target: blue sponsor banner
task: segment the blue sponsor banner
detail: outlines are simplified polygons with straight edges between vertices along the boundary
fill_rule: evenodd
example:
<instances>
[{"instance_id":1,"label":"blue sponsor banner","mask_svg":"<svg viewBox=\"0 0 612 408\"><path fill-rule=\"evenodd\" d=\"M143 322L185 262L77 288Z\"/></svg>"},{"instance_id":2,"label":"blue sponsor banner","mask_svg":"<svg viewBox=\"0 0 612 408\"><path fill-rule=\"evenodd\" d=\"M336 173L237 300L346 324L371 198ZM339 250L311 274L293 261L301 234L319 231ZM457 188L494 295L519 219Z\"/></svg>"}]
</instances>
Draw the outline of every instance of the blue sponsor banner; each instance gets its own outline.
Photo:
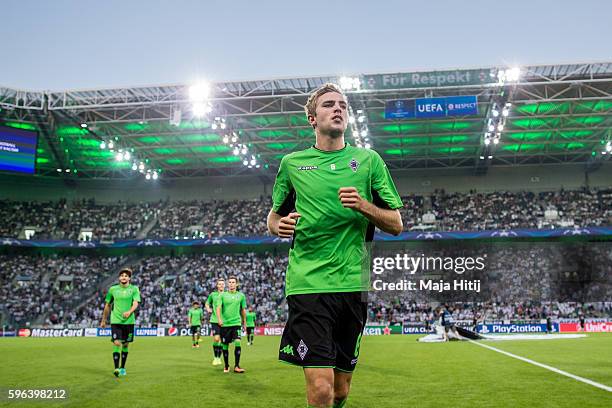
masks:
<instances>
[{"instance_id":1,"label":"blue sponsor banner","mask_svg":"<svg viewBox=\"0 0 612 408\"><path fill-rule=\"evenodd\" d=\"M478 115L478 104L476 96L458 96L456 97L447 97L446 102L447 116L455 116Z\"/></svg>"},{"instance_id":2,"label":"blue sponsor banner","mask_svg":"<svg viewBox=\"0 0 612 408\"><path fill-rule=\"evenodd\" d=\"M135 336L148 337L154 336L158 336L158 328L147 328L135 327L134 332ZM111 328L97 328L97 337L107 337L111 336ZM163 328L162 331L163 333Z\"/></svg>"},{"instance_id":3,"label":"blue sponsor banner","mask_svg":"<svg viewBox=\"0 0 612 408\"><path fill-rule=\"evenodd\" d=\"M171 239L158 239L124 240L111 243L101 243L97 241L83 242L64 240L23 240L12 238L0 238L0 246L55 248L127 248L150 247L181 247L219 245L248 245L271 244L290 244L290 239L267 236L239 237L228 236L222 238L177 240ZM455 231L451 232L433 231L404 232L397 236L381 233L375 233L375 241L409 241L432 240L445 240L519 238L547 238L581 236L612 236L612 227L587 227L583 228L533 229L499 230L471 231Z\"/></svg>"},{"instance_id":4,"label":"blue sponsor banner","mask_svg":"<svg viewBox=\"0 0 612 408\"><path fill-rule=\"evenodd\" d=\"M386 102L385 107L385 119L415 118L415 100L392 100Z\"/></svg>"},{"instance_id":5,"label":"blue sponsor banner","mask_svg":"<svg viewBox=\"0 0 612 408\"><path fill-rule=\"evenodd\" d=\"M385 105L385 119L412 118L424 118L454 116L478 115L478 107L477 96L456 96L454 97L426 98L421 98L413 100L395 100L387 101Z\"/></svg>"},{"instance_id":6,"label":"blue sponsor banner","mask_svg":"<svg viewBox=\"0 0 612 408\"><path fill-rule=\"evenodd\" d=\"M546 333L547 329L546 324L477 324L477 332L481 334L523 334ZM559 327L558 323L552 323L552 332L559 332Z\"/></svg>"}]
</instances>

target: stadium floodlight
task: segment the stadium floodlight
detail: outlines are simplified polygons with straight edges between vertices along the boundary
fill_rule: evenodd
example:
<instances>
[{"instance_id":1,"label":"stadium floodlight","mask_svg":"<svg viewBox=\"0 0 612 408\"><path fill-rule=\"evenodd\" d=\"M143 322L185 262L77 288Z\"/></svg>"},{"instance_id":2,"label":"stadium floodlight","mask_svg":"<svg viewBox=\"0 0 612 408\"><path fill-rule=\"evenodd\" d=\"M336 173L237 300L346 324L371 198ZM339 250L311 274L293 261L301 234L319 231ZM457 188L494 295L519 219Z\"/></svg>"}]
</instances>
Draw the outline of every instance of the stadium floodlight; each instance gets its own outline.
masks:
<instances>
[{"instance_id":1,"label":"stadium floodlight","mask_svg":"<svg viewBox=\"0 0 612 408\"><path fill-rule=\"evenodd\" d=\"M192 102L202 102L208 100L210 93L210 87L208 83L204 82L200 82L191 86L189 89L189 97Z\"/></svg>"},{"instance_id":2,"label":"stadium floodlight","mask_svg":"<svg viewBox=\"0 0 612 408\"><path fill-rule=\"evenodd\" d=\"M507 81L512 82L516 82L519 80L521 72L519 67L514 67L513 68L506 70L505 74L506 78Z\"/></svg>"},{"instance_id":3,"label":"stadium floodlight","mask_svg":"<svg viewBox=\"0 0 612 408\"><path fill-rule=\"evenodd\" d=\"M359 77L350 77L344 76L339 79L339 84L341 89L345 91L359 90L361 85L361 81L360 81Z\"/></svg>"},{"instance_id":4,"label":"stadium floodlight","mask_svg":"<svg viewBox=\"0 0 612 408\"><path fill-rule=\"evenodd\" d=\"M107 148L106 147L106 144L103 140L100 144L100 148L103 149Z\"/></svg>"},{"instance_id":5,"label":"stadium floodlight","mask_svg":"<svg viewBox=\"0 0 612 408\"><path fill-rule=\"evenodd\" d=\"M493 157L494 156L490 155L489 154L488 159L492 159Z\"/></svg>"},{"instance_id":6,"label":"stadium floodlight","mask_svg":"<svg viewBox=\"0 0 612 408\"><path fill-rule=\"evenodd\" d=\"M192 106L192 113L197 117L201 117L210 112L211 110L209 105L205 103L200 102L198 103L194 103Z\"/></svg>"},{"instance_id":7,"label":"stadium floodlight","mask_svg":"<svg viewBox=\"0 0 612 408\"><path fill-rule=\"evenodd\" d=\"M70 173L70 169L65 169L66 174L67 173Z\"/></svg>"},{"instance_id":8,"label":"stadium floodlight","mask_svg":"<svg viewBox=\"0 0 612 408\"><path fill-rule=\"evenodd\" d=\"M88 126L86 123L82 123L80 124L81 128L85 128L85 130Z\"/></svg>"},{"instance_id":9,"label":"stadium floodlight","mask_svg":"<svg viewBox=\"0 0 612 408\"><path fill-rule=\"evenodd\" d=\"M62 169L61 168L57 168L57 172L62 172Z\"/></svg>"},{"instance_id":10,"label":"stadium floodlight","mask_svg":"<svg viewBox=\"0 0 612 408\"><path fill-rule=\"evenodd\" d=\"M479 158L480 160L484 160L486 158L484 156L480 156Z\"/></svg>"}]
</instances>

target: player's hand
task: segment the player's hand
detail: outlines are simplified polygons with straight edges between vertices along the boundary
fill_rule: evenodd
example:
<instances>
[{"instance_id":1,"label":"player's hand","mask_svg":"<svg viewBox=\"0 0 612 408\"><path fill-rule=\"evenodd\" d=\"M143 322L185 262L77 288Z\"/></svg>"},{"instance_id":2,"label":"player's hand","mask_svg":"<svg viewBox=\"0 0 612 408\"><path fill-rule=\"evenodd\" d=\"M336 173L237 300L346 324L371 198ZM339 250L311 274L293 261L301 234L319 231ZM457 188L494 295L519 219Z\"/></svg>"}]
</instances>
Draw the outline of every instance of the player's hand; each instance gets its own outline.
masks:
<instances>
[{"instance_id":1,"label":"player's hand","mask_svg":"<svg viewBox=\"0 0 612 408\"><path fill-rule=\"evenodd\" d=\"M125 318L128 318L131 314L131 312L127 311L129 312L125 312L121 315Z\"/></svg>"},{"instance_id":2,"label":"player's hand","mask_svg":"<svg viewBox=\"0 0 612 408\"><path fill-rule=\"evenodd\" d=\"M359 195L358 190L354 187L343 187L338 190L338 195L343 207L347 208L351 208L358 211L361 209L362 205L365 200Z\"/></svg>"},{"instance_id":3,"label":"player's hand","mask_svg":"<svg viewBox=\"0 0 612 408\"><path fill-rule=\"evenodd\" d=\"M223 323L222 320L219 320L218 323L219 327L223 327Z\"/></svg>"},{"instance_id":4,"label":"player's hand","mask_svg":"<svg viewBox=\"0 0 612 408\"><path fill-rule=\"evenodd\" d=\"M286 216L282 217L279 221L278 232L278 236L282 238L290 238L293 236L298 218L302 216L298 212L293 212Z\"/></svg>"},{"instance_id":5,"label":"player's hand","mask_svg":"<svg viewBox=\"0 0 612 408\"><path fill-rule=\"evenodd\" d=\"M99 328L104 328L106 327L106 323L105 321L101 321L99 326L101 327Z\"/></svg>"}]
</instances>

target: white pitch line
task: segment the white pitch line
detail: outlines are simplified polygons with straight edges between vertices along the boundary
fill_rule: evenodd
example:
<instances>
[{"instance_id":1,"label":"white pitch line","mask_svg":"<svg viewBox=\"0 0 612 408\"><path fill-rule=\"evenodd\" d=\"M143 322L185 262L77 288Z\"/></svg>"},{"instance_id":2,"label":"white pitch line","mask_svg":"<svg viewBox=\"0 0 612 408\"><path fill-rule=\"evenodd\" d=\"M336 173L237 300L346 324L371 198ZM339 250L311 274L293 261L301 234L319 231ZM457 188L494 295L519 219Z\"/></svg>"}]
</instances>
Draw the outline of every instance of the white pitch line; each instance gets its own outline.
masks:
<instances>
[{"instance_id":1,"label":"white pitch line","mask_svg":"<svg viewBox=\"0 0 612 408\"><path fill-rule=\"evenodd\" d=\"M491 346L487 345L471 340L468 340L472 343L477 345L500 353L508 356L528 363L554 372L568 377L604 390L612 393L612 387L601 384L586 378L581 377L564 371L548 365L537 362L533 360L510 353L496 348Z\"/></svg>"}]
</instances>

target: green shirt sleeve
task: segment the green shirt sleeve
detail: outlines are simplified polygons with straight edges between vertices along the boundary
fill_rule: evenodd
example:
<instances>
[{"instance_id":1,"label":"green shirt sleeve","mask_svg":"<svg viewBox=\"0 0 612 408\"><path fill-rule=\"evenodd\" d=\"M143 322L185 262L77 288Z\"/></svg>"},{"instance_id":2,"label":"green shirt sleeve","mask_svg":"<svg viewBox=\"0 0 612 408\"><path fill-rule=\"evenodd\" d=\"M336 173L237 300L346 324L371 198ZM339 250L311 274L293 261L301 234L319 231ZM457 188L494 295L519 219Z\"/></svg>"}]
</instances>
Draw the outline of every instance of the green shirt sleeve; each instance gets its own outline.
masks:
<instances>
[{"instance_id":1,"label":"green shirt sleeve","mask_svg":"<svg viewBox=\"0 0 612 408\"><path fill-rule=\"evenodd\" d=\"M141 302L141 298L139 288L137 287L135 287L135 291L133 297L133 301Z\"/></svg>"},{"instance_id":2,"label":"green shirt sleeve","mask_svg":"<svg viewBox=\"0 0 612 408\"><path fill-rule=\"evenodd\" d=\"M244 309L246 312L246 297L243 293L242 295L241 304L241 309Z\"/></svg>"},{"instance_id":3,"label":"green shirt sleeve","mask_svg":"<svg viewBox=\"0 0 612 408\"><path fill-rule=\"evenodd\" d=\"M383 160L377 152L372 151L372 177L371 181L372 189L378 193L378 195L383 202L387 204L390 209L398 209L404 206L403 204L386 165Z\"/></svg>"},{"instance_id":4,"label":"green shirt sleeve","mask_svg":"<svg viewBox=\"0 0 612 408\"><path fill-rule=\"evenodd\" d=\"M105 299L105 303L111 303L112 301L112 296L110 288L106 295Z\"/></svg>"},{"instance_id":5,"label":"green shirt sleeve","mask_svg":"<svg viewBox=\"0 0 612 408\"><path fill-rule=\"evenodd\" d=\"M283 204L288 197L291 193L293 189L289 175L287 160L287 155L281 161L274 185L272 194L273 206L272 210L280 215L279 211ZM282 215L288 215L286 214L281 214Z\"/></svg>"}]
</instances>

